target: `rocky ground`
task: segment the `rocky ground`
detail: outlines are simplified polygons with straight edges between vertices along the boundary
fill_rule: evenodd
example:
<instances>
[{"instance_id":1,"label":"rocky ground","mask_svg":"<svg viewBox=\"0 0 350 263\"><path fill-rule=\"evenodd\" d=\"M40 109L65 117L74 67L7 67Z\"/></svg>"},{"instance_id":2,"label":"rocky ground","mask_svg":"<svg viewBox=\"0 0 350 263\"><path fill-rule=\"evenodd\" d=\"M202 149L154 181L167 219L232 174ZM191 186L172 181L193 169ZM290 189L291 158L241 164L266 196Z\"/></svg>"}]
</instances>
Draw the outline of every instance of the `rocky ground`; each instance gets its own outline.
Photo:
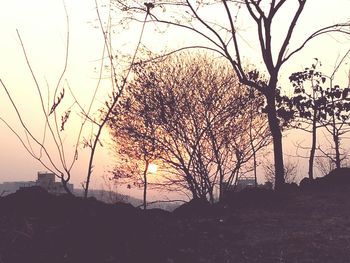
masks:
<instances>
[{"instance_id":1,"label":"rocky ground","mask_svg":"<svg viewBox=\"0 0 350 263\"><path fill-rule=\"evenodd\" d=\"M86 200L64 196L55 197L40 189L25 189L0 199L0 263L23 262L49 263L68 262L93 262L97 263L118 262L122 263L135 262L195 263L202 262L350 262L350 174L348 170L342 171L311 183L305 179L300 188L287 186L283 193L259 189L254 189L228 195L224 202L211 206L202 202L192 202L183 206L171 213L154 209L146 212L125 204L108 205L92 199Z\"/></svg>"}]
</instances>

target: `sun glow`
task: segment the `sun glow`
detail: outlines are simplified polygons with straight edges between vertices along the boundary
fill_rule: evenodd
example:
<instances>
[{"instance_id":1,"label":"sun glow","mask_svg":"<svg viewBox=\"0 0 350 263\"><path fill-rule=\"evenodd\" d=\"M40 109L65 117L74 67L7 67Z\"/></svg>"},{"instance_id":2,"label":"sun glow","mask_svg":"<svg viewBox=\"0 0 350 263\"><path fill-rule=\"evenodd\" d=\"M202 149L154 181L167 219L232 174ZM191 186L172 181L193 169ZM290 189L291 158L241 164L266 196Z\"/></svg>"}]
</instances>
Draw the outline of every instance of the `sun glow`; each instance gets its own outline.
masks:
<instances>
[{"instance_id":1,"label":"sun glow","mask_svg":"<svg viewBox=\"0 0 350 263\"><path fill-rule=\"evenodd\" d=\"M156 164L150 163L148 168L148 172L152 173L156 173L158 169L158 166Z\"/></svg>"}]
</instances>

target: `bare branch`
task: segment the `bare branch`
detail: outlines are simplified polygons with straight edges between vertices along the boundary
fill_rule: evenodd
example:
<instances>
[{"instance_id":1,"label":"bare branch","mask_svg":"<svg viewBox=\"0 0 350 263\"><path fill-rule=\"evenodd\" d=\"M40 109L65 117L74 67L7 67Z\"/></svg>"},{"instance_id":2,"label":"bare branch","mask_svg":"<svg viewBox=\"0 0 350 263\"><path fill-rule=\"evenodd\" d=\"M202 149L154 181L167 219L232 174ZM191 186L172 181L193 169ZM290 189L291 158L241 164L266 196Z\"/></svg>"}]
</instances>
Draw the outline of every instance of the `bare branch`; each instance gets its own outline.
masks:
<instances>
[{"instance_id":1,"label":"bare branch","mask_svg":"<svg viewBox=\"0 0 350 263\"><path fill-rule=\"evenodd\" d=\"M303 49L306 45L309 42L313 39L317 37L325 34L334 33L350 35L350 23L339 23L341 24L336 24L322 28L318 30L313 33L297 48L288 55L281 59L281 64L283 64L288 60L294 55ZM283 57L283 53L282 56Z\"/></svg>"}]
</instances>

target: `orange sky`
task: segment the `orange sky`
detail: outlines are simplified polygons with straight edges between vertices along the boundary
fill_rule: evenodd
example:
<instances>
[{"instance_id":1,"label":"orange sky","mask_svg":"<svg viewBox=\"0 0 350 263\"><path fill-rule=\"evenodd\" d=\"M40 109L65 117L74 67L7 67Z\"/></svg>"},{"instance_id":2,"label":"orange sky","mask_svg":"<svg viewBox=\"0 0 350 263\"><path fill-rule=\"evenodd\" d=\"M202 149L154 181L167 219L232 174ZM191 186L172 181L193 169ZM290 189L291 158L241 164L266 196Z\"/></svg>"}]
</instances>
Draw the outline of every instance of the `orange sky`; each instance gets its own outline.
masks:
<instances>
[{"instance_id":1,"label":"orange sky","mask_svg":"<svg viewBox=\"0 0 350 263\"><path fill-rule=\"evenodd\" d=\"M62 0L33 0L29 1L19 0L12 0L1 3L0 16L0 30L1 34L0 49L0 77L13 94L29 125L39 136L42 132L42 125L35 88L26 65L16 31L18 29L23 40L34 70L41 86L46 89L46 80L50 88L54 88L57 82L64 63L66 28L65 14ZM95 68L99 66L98 60L101 56L103 44L100 31L94 28L93 23L96 18L95 7L95 0L66 0L66 4L70 22L70 51L68 68L65 77L83 104L87 105L90 97L97 83ZM0 181L25 180L34 180L38 170L45 170L25 152L19 142L1 122L0 124ZM350 0L309 0L297 30L296 39L301 39L318 27L323 26L350 19L348 11L350 6ZM338 42L329 36L313 42L302 52L290 61L281 73L285 84L289 73L300 70L312 63L314 57L318 57L324 64L324 71L329 72L333 67L338 57L342 55L350 46L349 42ZM147 28L145 40L151 48L156 50L165 45L169 47L202 40L183 33L175 38L165 35L156 35L152 28ZM109 149L98 150L93 187L99 187L102 182L99 175L110 169L111 159L108 155ZM3 90L0 90L0 115L17 128L17 121ZM82 158L74 171L75 175L72 181L77 187L83 181L86 167L86 159ZM119 47L124 49L134 47L126 43L133 43L138 31L127 31L122 34L118 43ZM64 136L69 148L73 146L69 139L75 131L76 127L71 124ZM279 34L283 34L283 23L287 23L288 9L280 18L281 23L275 29ZM260 61L256 61L253 50L246 46L246 56L248 60L259 65ZM245 38L249 40L250 23L241 20L242 27L246 29ZM347 69L341 69L339 77L342 85L346 83L345 73ZM104 100L106 93L104 88L99 96L96 107Z\"/></svg>"}]
</instances>

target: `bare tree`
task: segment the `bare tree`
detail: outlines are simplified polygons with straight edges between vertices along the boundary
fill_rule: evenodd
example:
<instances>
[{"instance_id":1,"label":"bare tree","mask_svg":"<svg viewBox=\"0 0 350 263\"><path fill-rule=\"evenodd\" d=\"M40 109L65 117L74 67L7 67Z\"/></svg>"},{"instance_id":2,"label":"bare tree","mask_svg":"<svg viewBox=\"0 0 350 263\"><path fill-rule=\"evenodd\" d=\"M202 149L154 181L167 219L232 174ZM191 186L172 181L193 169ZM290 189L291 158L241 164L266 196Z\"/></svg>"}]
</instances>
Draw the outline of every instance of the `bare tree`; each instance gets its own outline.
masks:
<instances>
[{"instance_id":1,"label":"bare tree","mask_svg":"<svg viewBox=\"0 0 350 263\"><path fill-rule=\"evenodd\" d=\"M272 140L270 135L266 137L269 133L267 119L265 118L256 118L256 114L262 110L261 105L264 103L254 103L254 100L252 100L248 110L249 110L249 139L252 153L253 163L253 171L255 182L255 187L259 186L258 185L257 178L257 169L259 165L257 160L259 151L261 150L261 140L265 140L264 144L271 144L268 140ZM252 93L248 96L252 96L262 100L262 96L258 97L253 93L257 92L250 88L249 92Z\"/></svg>"},{"instance_id":2,"label":"bare tree","mask_svg":"<svg viewBox=\"0 0 350 263\"><path fill-rule=\"evenodd\" d=\"M54 173L61 181L67 193L73 194L67 185L71 178L72 174L72 170L78 159L78 150L81 145L90 150L88 159L86 180L83 184L85 198L87 197L91 178L93 172L95 152L98 146L102 145L100 139L102 131L106 124L113 109L122 95L131 71L131 66L135 61L137 51L140 45L146 21L149 14L145 13L143 26L141 30L140 36L133 55L129 62L129 66L123 71L118 70L115 52L112 47L111 28L111 20L108 16L107 23L103 22L97 2L95 1L98 21L104 40L104 46L99 78L97 82L96 89L86 109L82 106L67 82L63 82L65 75L69 59L69 23L68 14L65 6L67 28L65 60L52 96L48 90L48 100L46 101L44 95L44 89L40 83L33 69L23 42L19 32L17 34L20 41L25 60L38 94L44 125L42 137L36 136L29 127L11 94L11 90L0 78L0 82L17 116L20 126L24 131L25 135L21 137L21 133L12 126L2 116L0 119L12 132L31 156L38 161L48 170ZM71 119L71 113L74 109L78 109L81 119L81 123L75 138L72 136L75 142L73 148L73 154L69 155L68 147L64 144L63 133L69 120ZM99 109L97 118L93 111L94 106L97 102L96 98L106 63L109 63L110 85L110 94L104 106ZM67 90L69 90L72 103L66 108L62 110L64 106L64 101L67 100ZM54 150L49 150L52 141L54 145ZM84 137L84 132L89 134L89 130L93 131L86 137ZM89 123L92 127L87 127Z\"/></svg>"},{"instance_id":3,"label":"bare tree","mask_svg":"<svg viewBox=\"0 0 350 263\"><path fill-rule=\"evenodd\" d=\"M93 164L96 148L100 142L100 137L103 130L111 116L123 93L126 86L140 46L146 23L149 16L149 11L147 8L144 18L137 44L133 54L129 61L125 71L121 73L117 70L118 63L116 54L114 53L111 33L112 29L111 20L111 11L109 14L105 28L99 10L97 2L95 0L98 20L103 34L106 53L108 58L107 60L110 64L111 93L110 92L109 99L105 103L105 107L99 109L101 115L99 120L92 120L88 114L84 114L88 120L90 120L97 127L97 131L85 145L91 149L87 175L84 187L85 192L84 196L87 197L91 177L93 170ZM94 103L94 97L92 101Z\"/></svg>"},{"instance_id":4,"label":"bare tree","mask_svg":"<svg viewBox=\"0 0 350 263\"><path fill-rule=\"evenodd\" d=\"M264 115L258 111L250 111L250 106L261 107L263 103L259 94L254 93L247 97L249 89L241 85L231 73L225 64L206 55L191 55L185 53L177 56L172 56L165 58L161 61L150 63L141 63L135 66L134 73L135 77L134 82L129 85L125 102L126 109L124 118L116 108L116 120L111 122L112 135L116 132L121 134L118 127L122 122L117 118L122 118L126 120L122 129L126 131L124 142L134 146L133 141L137 141L139 147L132 147L136 153L141 152L146 140L157 148L157 157L168 169L168 173L163 174L163 184L174 185L180 185L191 192L193 198L207 198L214 203L214 189L218 186L220 199L226 188L234 183L236 178L244 165L251 160L253 154L252 143L255 153L270 142L268 130L264 121ZM145 129L147 123L153 127L153 132L149 133Z\"/></svg>"},{"instance_id":5,"label":"bare tree","mask_svg":"<svg viewBox=\"0 0 350 263\"><path fill-rule=\"evenodd\" d=\"M195 1L183 0L177 1L169 0L156 3L150 2L143 4L138 1L124 1L115 0L114 4L134 20L138 20L138 14L149 11L152 22L190 31L204 39L203 45L179 48L205 48L215 51L228 60L241 83L255 88L265 96L267 105L266 106L270 130L273 138L276 184L277 190L284 182L282 135L276 109L276 103L275 99L280 70L284 64L306 46L312 40L321 35L333 32L349 34L349 23L336 24L322 28L312 33L296 48L292 48L290 44L297 24L307 1L303 0L294 1L296 8L288 11L291 15L291 21L285 29L285 35L281 37L282 41L278 44L272 41L273 37L277 34L274 30L276 17L290 1L285 0L261 1L250 0L234 1L221 1L209 0ZM241 42L238 27L238 17L242 8L246 8L245 19L250 18L256 25L255 35L258 39L261 57L268 75L266 83L261 81L256 70L246 71L243 62L243 39ZM214 9L221 10L220 18L216 17L209 11Z\"/></svg>"},{"instance_id":6,"label":"bare tree","mask_svg":"<svg viewBox=\"0 0 350 263\"><path fill-rule=\"evenodd\" d=\"M0 78L0 82L17 116L21 128L24 130L25 136L22 137L20 131L14 129L4 118L0 117L0 119L12 132L18 139L30 155L37 160L47 169L54 173L61 181L64 188L68 194L72 194L68 186L67 185L71 177L71 170L77 158L78 145L74 150L73 158L70 162L66 158L65 148L62 140L61 133L64 129L70 114L70 109L66 110L62 116L57 113L57 109L60 105L65 96L65 89L63 83L64 76L67 68L69 55L69 20L67 11L65 5L64 6L66 17L67 32L66 37L66 42L65 59L55 88L53 94L53 98L48 98L47 103L44 98L43 91L38 81L33 69L19 31L17 29L17 36L20 42L23 54L28 68L37 91L44 120L44 129L42 138L37 138L33 133L28 126L28 122L24 120L20 111L10 92L10 90ZM58 161L54 160L47 147L46 143L48 139L49 135L55 146L59 160ZM50 100L53 100L50 108Z\"/></svg>"},{"instance_id":7,"label":"bare tree","mask_svg":"<svg viewBox=\"0 0 350 263\"><path fill-rule=\"evenodd\" d=\"M111 128L111 132L114 143L114 148L116 155L116 160L117 164L112 172L114 179L119 180L125 180L129 185L131 180L134 184L143 186L143 208L147 209L147 193L149 168L157 158L159 154L156 147L155 130L154 120L149 116L150 114L149 103L147 93L143 91L139 91L139 93L133 93L134 98L129 96L124 103L121 102L114 110L109 124ZM131 107L136 108L140 110L140 115L131 110ZM137 129L137 133L133 132Z\"/></svg>"}]
</instances>

